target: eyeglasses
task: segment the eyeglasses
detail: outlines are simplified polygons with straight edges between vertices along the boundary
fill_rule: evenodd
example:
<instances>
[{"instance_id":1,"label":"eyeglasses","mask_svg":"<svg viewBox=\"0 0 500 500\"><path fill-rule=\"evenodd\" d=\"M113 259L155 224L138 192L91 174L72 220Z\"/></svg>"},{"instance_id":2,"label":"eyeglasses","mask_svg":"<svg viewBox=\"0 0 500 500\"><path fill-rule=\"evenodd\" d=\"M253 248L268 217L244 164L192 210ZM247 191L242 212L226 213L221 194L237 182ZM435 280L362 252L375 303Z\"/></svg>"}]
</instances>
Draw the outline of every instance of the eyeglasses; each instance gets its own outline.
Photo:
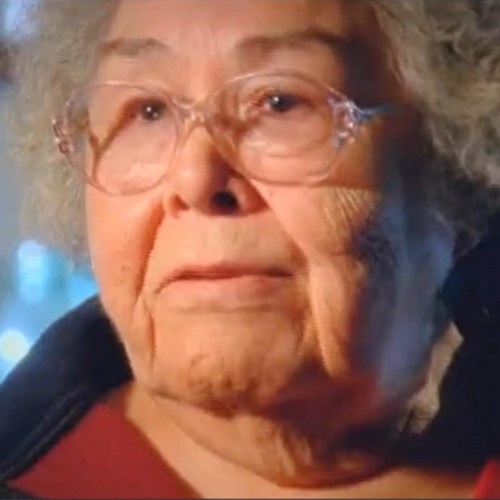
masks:
<instances>
[{"instance_id":1,"label":"eyeglasses","mask_svg":"<svg viewBox=\"0 0 500 500\"><path fill-rule=\"evenodd\" d=\"M290 72L239 76L226 82L223 87L200 102L194 102L156 87L113 81L91 86L74 94L53 123L58 148L89 184L109 194L122 195L138 193L154 187L165 177L192 131L199 126L205 127L219 152L238 173L253 179L276 184L318 184L330 177L342 148L357 137L360 127L380 114L390 112L393 106L385 105L363 109L337 91L303 74Z\"/></svg>"}]
</instances>

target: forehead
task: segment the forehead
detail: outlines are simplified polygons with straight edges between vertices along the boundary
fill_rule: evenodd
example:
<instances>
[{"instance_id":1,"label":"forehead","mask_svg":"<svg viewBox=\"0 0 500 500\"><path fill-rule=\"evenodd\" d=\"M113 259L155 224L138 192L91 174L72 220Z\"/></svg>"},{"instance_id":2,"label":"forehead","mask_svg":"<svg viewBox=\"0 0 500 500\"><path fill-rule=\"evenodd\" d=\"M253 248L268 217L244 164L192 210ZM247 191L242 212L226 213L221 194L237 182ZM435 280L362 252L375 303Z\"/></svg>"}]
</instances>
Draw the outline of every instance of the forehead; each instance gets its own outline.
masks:
<instances>
[{"instance_id":1,"label":"forehead","mask_svg":"<svg viewBox=\"0 0 500 500\"><path fill-rule=\"evenodd\" d=\"M266 40L288 33L314 31L330 34L335 39L346 42L363 39L370 40L376 35L375 21L367 0L161 0L122 0L111 24L107 40L126 39L147 39L158 40L168 47L173 55L187 56L191 51L203 49L207 54L211 51L228 54L245 40L259 39L260 43L242 45L249 50L239 56L252 56L254 52L266 50Z\"/></svg>"}]
</instances>

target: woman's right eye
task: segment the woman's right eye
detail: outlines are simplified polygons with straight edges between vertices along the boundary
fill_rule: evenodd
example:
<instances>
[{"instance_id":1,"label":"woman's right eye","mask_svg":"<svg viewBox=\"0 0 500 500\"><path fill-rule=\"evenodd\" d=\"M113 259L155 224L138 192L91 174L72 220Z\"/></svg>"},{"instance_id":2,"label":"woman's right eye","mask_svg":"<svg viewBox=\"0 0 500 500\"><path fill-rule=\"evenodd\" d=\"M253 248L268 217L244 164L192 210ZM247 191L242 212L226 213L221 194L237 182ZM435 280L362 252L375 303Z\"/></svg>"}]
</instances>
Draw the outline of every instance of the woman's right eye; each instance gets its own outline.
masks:
<instances>
[{"instance_id":1,"label":"woman's right eye","mask_svg":"<svg viewBox=\"0 0 500 500\"><path fill-rule=\"evenodd\" d=\"M136 116L140 117L143 121L152 122L161 120L165 115L167 111L167 107L164 101L157 100L147 101L138 103L136 109Z\"/></svg>"},{"instance_id":2,"label":"woman's right eye","mask_svg":"<svg viewBox=\"0 0 500 500\"><path fill-rule=\"evenodd\" d=\"M279 93L275 93L265 97L265 107L270 111L280 114L284 114L295 109L297 107L303 104L304 100L300 97L292 94Z\"/></svg>"}]
</instances>

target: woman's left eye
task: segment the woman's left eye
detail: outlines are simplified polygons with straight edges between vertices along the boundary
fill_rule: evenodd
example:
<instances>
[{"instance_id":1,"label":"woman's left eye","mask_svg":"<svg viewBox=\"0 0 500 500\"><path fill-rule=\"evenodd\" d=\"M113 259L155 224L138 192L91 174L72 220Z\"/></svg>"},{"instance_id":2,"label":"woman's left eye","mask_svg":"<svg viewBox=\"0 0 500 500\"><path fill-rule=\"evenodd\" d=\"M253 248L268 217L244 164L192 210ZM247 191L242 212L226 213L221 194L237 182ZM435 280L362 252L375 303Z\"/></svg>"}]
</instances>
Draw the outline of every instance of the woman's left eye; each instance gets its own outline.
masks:
<instances>
[{"instance_id":1,"label":"woman's left eye","mask_svg":"<svg viewBox=\"0 0 500 500\"><path fill-rule=\"evenodd\" d=\"M165 115L167 106L164 102L160 101L150 101L141 104L138 115L145 121L157 121L161 119Z\"/></svg>"},{"instance_id":2,"label":"woman's left eye","mask_svg":"<svg viewBox=\"0 0 500 500\"><path fill-rule=\"evenodd\" d=\"M280 113L285 113L291 110L302 103L300 97L290 94L273 94L266 97L265 104L270 111L274 111Z\"/></svg>"}]
</instances>

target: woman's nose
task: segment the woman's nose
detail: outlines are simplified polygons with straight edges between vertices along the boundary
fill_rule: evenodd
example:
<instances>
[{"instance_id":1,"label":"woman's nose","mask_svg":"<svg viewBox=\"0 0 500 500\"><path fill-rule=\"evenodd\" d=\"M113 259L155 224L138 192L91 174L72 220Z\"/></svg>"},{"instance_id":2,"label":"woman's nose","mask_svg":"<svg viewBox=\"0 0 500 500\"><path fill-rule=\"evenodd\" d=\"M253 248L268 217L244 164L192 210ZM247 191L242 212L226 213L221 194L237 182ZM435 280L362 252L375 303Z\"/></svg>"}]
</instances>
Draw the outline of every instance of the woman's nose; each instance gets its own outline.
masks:
<instances>
[{"instance_id":1,"label":"woman's nose","mask_svg":"<svg viewBox=\"0 0 500 500\"><path fill-rule=\"evenodd\" d=\"M212 137L204 127L198 127L190 133L183 143L179 147L175 156L170 164L164 193L164 202L166 210L173 212L192 210L208 214L233 215L251 212L259 209L263 202L261 197L249 180L239 174L231 164L231 160L217 148Z\"/></svg>"}]
</instances>

